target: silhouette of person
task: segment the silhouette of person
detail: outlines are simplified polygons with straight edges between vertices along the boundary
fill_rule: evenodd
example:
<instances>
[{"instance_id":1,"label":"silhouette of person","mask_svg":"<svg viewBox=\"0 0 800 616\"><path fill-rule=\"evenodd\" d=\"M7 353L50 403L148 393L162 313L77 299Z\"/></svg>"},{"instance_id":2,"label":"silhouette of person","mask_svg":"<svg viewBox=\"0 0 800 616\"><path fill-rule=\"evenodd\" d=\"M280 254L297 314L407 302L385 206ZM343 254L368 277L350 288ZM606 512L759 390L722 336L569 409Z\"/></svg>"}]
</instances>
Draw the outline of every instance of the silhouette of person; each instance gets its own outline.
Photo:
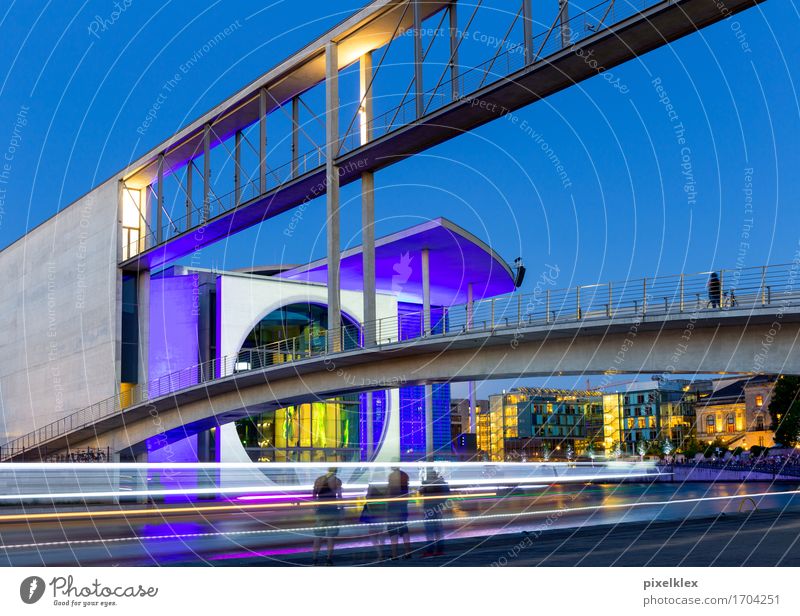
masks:
<instances>
[{"instance_id":1,"label":"silhouette of person","mask_svg":"<svg viewBox=\"0 0 800 616\"><path fill-rule=\"evenodd\" d=\"M335 501L342 498L342 482L336 475L338 469L331 466L326 474L316 478L313 488L313 497L318 503L316 510L316 524L313 548L313 565L317 564L322 538L327 539L327 557L326 564L329 566L333 564L332 559L335 538L339 533L339 523L342 511Z\"/></svg>"},{"instance_id":2,"label":"silhouette of person","mask_svg":"<svg viewBox=\"0 0 800 616\"><path fill-rule=\"evenodd\" d=\"M409 529L407 524L408 514L409 475L397 467L393 467L388 477L388 495L389 499L387 503L387 532L390 538L392 559L398 559L398 538L402 537L405 549L404 558L411 558Z\"/></svg>"},{"instance_id":3,"label":"silhouette of person","mask_svg":"<svg viewBox=\"0 0 800 616\"><path fill-rule=\"evenodd\" d=\"M444 479L434 469L430 469L419 490L420 495L424 497L439 497L424 499L424 523L427 542L427 546L422 557L439 556L443 554L442 538L443 534L442 513L448 506L446 495L450 494L450 488Z\"/></svg>"},{"instance_id":4,"label":"silhouette of person","mask_svg":"<svg viewBox=\"0 0 800 616\"><path fill-rule=\"evenodd\" d=\"M385 524L387 520L387 504L385 500L387 493L386 487L374 482L370 482L366 495L366 500L360 518L360 523L374 525ZM366 531L376 552L379 561L383 559L384 529L376 526L369 526Z\"/></svg>"},{"instance_id":5,"label":"silhouette of person","mask_svg":"<svg viewBox=\"0 0 800 616\"><path fill-rule=\"evenodd\" d=\"M712 272L707 283L709 302L712 308L719 308L721 300L721 282L716 272Z\"/></svg>"}]
</instances>

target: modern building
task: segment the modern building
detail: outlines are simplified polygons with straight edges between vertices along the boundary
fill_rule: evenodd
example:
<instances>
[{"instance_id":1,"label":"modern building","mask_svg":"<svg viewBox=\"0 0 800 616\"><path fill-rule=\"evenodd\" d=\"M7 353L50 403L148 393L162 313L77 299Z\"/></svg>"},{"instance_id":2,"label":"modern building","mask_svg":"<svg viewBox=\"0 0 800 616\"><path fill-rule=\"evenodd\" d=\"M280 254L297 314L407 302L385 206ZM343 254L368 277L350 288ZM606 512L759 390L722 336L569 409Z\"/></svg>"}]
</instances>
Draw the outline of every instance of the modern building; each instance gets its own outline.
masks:
<instances>
[{"instance_id":1,"label":"modern building","mask_svg":"<svg viewBox=\"0 0 800 616\"><path fill-rule=\"evenodd\" d=\"M716 382L716 387L709 393L701 396L698 401L696 414L697 438L706 443L719 441L731 448L741 447L747 449L753 446L770 447L774 445L773 433L770 427L770 418L768 410L775 379L769 376L758 376L744 379L728 379Z\"/></svg>"},{"instance_id":2,"label":"modern building","mask_svg":"<svg viewBox=\"0 0 800 616\"><path fill-rule=\"evenodd\" d=\"M111 279L101 272L100 235L109 231L92 230L102 217L88 216L89 226L81 224L81 212L88 206L82 203L65 210L30 235L22 245L15 244L0 253L0 272L29 272L27 285L17 288L22 306L4 310L4 347L24 363L1 363L2 443L101 400L117 397L125 401L127 391L143 384L161 394L200 382L199 370L230 365L239 370L292 360L329 343L327 265L326 259L295 267L277 266L225 272L172 264L143 276L117 270L114 246L105 260ZM427 457L428 431L432 432L433 458L453 456L449 384L431 384L432 424L426 424L426 385L406 386L401 380L371 392L371 413L367 414L367 394L350 394L322 400L314 398L295 404L250 407L215 418L215 424L187 425L147 441L148 459L155 461L271 461L416 460ZM515 288L510 267L489 246L448 220L437 219L375 239L375 321L365 323L361 246L342 252L340 259L340 301L343 350L356 347L368 335L387 342L420 336L423 328L423 294L430 293L431 335L448 328L450 307L510 292ZM88 228L85 244L94 246L78 279L63 254L71 254L54 234L56 226L63 223L60 233L79 242L83 228ZM24 328L10 321L24 315L33 322ZM291 347L275 347L282 341L291 341ZM9 278L8 287L20 286Z\"/></svg>"},{"instance_id":3,"label":"modern building","mask_svg":"<svg viewBox=\"0 0 800 616\"><path fill-rule=\"evenodd\" d=\"M561 458L602 455L610 448L618 417L608 417L604 410L602 393L594 391L585 391L531 388L525 387L489 397L489 410L478 415L478 447L484 456L494 461Z\"/></svg>"},{"instance_id":4,"label":"modern building","mask_svg":"<svg viewBox=\"0 0 800 616\"><path fill-rule=\"evenodd\" d=\"M688 381L659 379L650 381L639 381L628 384L623 390L615 394L606 394L606 399L616 397L617 401L607 400L606 404L618 405L620 445L623 452L629 454L639 454L668 440L675 449L694 437L695 423L695 404L698 398L697 386Z\"/></svg>"}]
</instances>

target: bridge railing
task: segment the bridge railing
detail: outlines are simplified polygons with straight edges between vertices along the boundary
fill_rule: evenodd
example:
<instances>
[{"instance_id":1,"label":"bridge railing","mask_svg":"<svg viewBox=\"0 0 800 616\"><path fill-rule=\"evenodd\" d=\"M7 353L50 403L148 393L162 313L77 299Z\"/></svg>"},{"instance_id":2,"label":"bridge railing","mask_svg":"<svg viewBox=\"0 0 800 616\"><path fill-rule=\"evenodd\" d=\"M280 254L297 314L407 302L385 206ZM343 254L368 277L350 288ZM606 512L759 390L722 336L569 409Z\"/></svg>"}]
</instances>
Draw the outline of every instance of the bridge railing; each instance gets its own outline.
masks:
<instances>
[{"instance_id":1,"label":"bridge railing","mask_svg":"<svg viewBox=\"0 0 800 616\"><path fill-rule=\"evenodd\" d=\"M168 214L160 229L150 227L123 247L123 260L156 246L262 195L267 191L277 188L310 171L321 168L326 161L324 148L316 146L279 165L267 169L265 191L258 180L254 181L246 178L238 189L217 196L212 190L207 203L190 202L187 212L173 218ZM532 37L533 63L541 61L619 22L658 4L667 3L675 0L598 0L586 8L571 0L570 6L572 13L562 26L557 18L552 24L545 24L542 31ZM505 38L476 44L495 46L497 51L491 57L472 66L461 67L454 83L452 78L443 79L423 93L425 115L457 100L469 97L486 86L506 78L525 66L524 41L509 40L510 29ZM416 103L413 96L404 96L400 104L374 116L369 123L373 140L417 121ZM361 146L361 130L359 122L353 122L339 141L339 153L344 154ZM464 32L461 43L465 43L473 33Z\"/></svg>"},{"instance_id":2,"label":"bridge railing","mask_svg":"<svg viewBox=\"0 0 800 616\"><path fill-rule=\"evenodd\" d=\"M123 412L127 408L199 385L276 366L378 346L419 344L433 337L455 337L487 331L511 330L599 320L659 318L684 315L688 318L728 311L749 311L766 307L800 305L800 262L782 265L730 269L578 286L551 290L552 280L543 286L538 280L533 293L517 293L462 304L432 307L429 324L421 311L380 319L360 325L344 325L336 330L314 332L252 348L241 349L236 355L218 358L176 371L132 388L35 430L0 447L0 460L93 425L100 420ZM712 274L716 274L720 286L708 285Z\"/></svg>"}]
</instances>

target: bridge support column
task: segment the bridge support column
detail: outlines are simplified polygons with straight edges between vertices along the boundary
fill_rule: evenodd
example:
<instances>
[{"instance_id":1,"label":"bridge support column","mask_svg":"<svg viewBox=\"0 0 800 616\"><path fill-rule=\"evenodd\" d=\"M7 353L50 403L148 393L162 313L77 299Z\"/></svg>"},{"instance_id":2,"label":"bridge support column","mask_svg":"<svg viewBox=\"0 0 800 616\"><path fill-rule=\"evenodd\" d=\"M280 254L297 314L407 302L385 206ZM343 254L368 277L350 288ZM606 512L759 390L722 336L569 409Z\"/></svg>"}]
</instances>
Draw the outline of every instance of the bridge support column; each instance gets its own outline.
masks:
<instances>
[{"instance_id":1,"label":"bridge support column","mask_svg":"<svg viewBox=\"0 0 800 616\"><path fill-rule=\"evenodd\" d=\"M259 188L261 194L265 193L267 189L266 164L267 154L266 150L267 140L266 122L267 108L267 94L266 89L261 88L259 92L259 140L258 144L259 156Z\"/></svg>"},{"instance_id":2,"label":"bridge support column","mask_svg":"<svg viewBox=\"0 0 800 616\"><path fill-rule=\"evenodd\" d=\"M241 153L242 131L236 131L234 141L234 185L235 205L238 206L241 202L242 193L241 176Z\"/></svg>"},{"instance_id":3,"label":"bridge support column","mask_svg":"<svg viewBox=\"0 0 800 616\"><path fill-rule=\"evenodd\" d=\"M292 98L291 111L292 126L291 135L291 149L292 153L291 164L291 176L294 178L298 176L299 172L299 129L300 121L299 116L300 112L299 105L299 98L296 96Z\"/></svg>"},{"instance_id":4,"label":"bridge support column","mask_svg":"<svg viewBox=\"0 0 800 616\"><path fill-rule=\"evenodd\" d=\"M562 42L562 48L569 46L571 41L571 33L569 23L569 0L560 0L561 15L560 22L560 30Z\"/></svg>"},{"instance_id":5,"label":"bridge support column","mask_svg":"<svg viewBox=\"0 0 800 616\"><path fill-rule=\"evenodd\" d=\"M423 92L423 63L422 42L421 19L421 4L422 0L412 0L413 8L414 58L414 75L415 89L416 117L420 118L424 113Z\"/></svg>"},{"instance_id":6,"label":"bridge support column","mask_svg":"<svg viewBox=\"0 0 800 616\"><path fill-rule=\"evenodd\" d=\"M157 170L157 183L156 224L156 243L161 244L163 240L163 222L162 220L164 208L164 165L165 157L163 153L158 155Z\"/></svg>"},{"instance_id":7,"label":"bridge support column","mask_svg":"<svg viewBox=\"0 0 800 616\"><path fill-rule=\"evenodd\" d=\"M449 24L450 64L451 94L453 102L460 98L460 90L458 82L459 74L458 51L458 28L457 5L457 0L452 0L449 7Z\"/></svg>"},{"instance_id":8,"label":"bridge support column","mask_svg":"<svg viewBox=\"0 0 800 616\"><path fill-rule=\"evenodd\" d=\"M476 389L474 381L469 381L469 429L470 433L477 434L476 407ZM473 283L469 282L468 287L467 309L466 320L467 330L472 329L473 319Z\"/></svg>"},{"instance_id":9,"label":"bridge support column","mask_svg":"<svg viewBox=\"0 0 800 616\"><path fill-rule=\"evenodd\" d=\"M425 413L425 432L426 454L426 461L433 461L434 455L434 441L433 437L434 433L433 408L433 384L425 385L424 407Z\"/></svg>"},{"instance_id":10,"label":"bridge support column","mask_svg":"<svg viewBox=\"0 0 800 616\"><path fill-rule=\"evenodd\" d=\"M139 387L147 387L149 372L149 350L150 328L149 318L150 308L150 270L140 270L137 277L136 299L137 305L138 346L137 381Z\"/></svg>"},{"instance_id":11,"label":"bridge support column","mask_svg":"<svg viewBox=\"0 0 800 616\"><path fill-rule=\"evenodd\" d=\"M423 309L423 335L430 335L431 329L430 269L429 266L429 250L426 248L422 250L422 275ZM433 386L429 384L425 386L424 406L425 416L426 460L432 461L434 453L433 428Z\"/></svg>"},{"instance_id":12,"label":"bridge support column","mask_svg":"<svg viewBox=\"0 0 800 616\"><path fill-rule=\"evenodd\" d=\"M338 82L338 51L336 42L328 42L325 53L326 67L326 219L328 273L327 277L328 311L328 330L329 348L335 351L341 349L340 259L340 219L339 168L335 163L339 142L339 130L338 121L339 105Z\"/></svg>"},{"instance_id":13,"label":"bridge support column","mask_svg":"<svg viewBox=\"0 0 800 616\"><path fill-rule=\"evenodd\" d=\"M204 161L203 166L203 206L202 223L208 222L210 216L210 194L211 190L210 185L211 176L210 155L210 137L211 129L210 125L205 124L203 134L203 157Z\"/></svg>"},{"instance_id":14,"label":"bridge support column","mask_svg":"<svg viewBox=\"0 0 800 616\"><path fill-rule=\"evenodd\" d=\"M423 335L426 336L431 333L431 311L430 288L429 252L426 247L422 252L421 265L423 304Z\"/></svg>"},{"instance_id":15,"label":"bridge support column","mask_svg":"<svg viewBox=\"0 0 800 616\"><path fill-rule=\"evenodd\" d=\"M530 64L533 60L533 30L532 7L531 0L523 0L522 5L523 28L524 42L524 60L526 65Z\"/></svg>"}]
</instances>

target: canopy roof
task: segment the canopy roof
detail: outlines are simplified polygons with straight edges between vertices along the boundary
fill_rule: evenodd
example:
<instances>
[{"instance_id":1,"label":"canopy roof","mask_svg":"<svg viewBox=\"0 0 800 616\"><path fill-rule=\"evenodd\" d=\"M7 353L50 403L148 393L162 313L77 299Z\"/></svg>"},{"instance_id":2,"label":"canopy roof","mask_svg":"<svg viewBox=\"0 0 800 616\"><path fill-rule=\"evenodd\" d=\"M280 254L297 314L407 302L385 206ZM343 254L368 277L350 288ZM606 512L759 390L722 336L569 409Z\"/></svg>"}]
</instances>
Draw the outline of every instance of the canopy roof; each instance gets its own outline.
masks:
<instances>
[{"instance_id":1,"label":"canopy roof","mask_svg":"<svg viewBox=\"0 0 800 616\"><path fill-rule=\"evenodd\" d=\"M445 306L466 303L469 283L473 284L473 298L476 300L508 293L514 290L514 277L508 264L486 244L459 226L442 217L375 240L376 290L380 292L393 293L402 301L422 303L422 249L429 250L431 304ZM341 289L362 291L362 246L343 251L341 258ZM278 273L278 278L327 284L327 259L323 259Z\"/></svg>"}]
</instances>

